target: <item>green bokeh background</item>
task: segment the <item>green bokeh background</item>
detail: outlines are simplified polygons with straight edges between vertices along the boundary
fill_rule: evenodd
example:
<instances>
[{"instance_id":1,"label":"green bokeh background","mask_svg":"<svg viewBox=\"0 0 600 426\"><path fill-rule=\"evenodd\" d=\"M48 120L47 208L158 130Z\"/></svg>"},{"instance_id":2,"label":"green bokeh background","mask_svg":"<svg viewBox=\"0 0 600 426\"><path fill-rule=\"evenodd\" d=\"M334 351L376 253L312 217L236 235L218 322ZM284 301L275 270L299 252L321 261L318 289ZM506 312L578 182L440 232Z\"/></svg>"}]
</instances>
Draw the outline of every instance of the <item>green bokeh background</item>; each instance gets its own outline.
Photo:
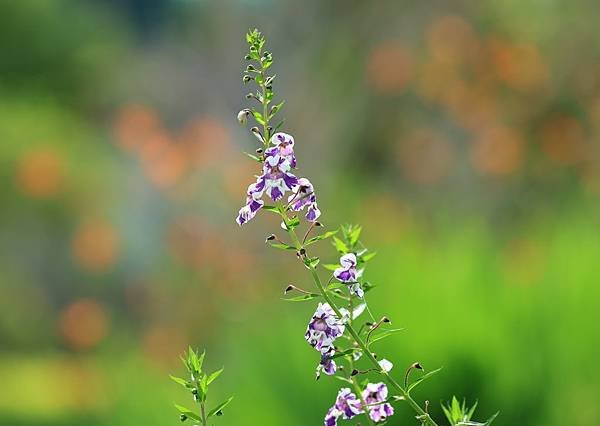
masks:
<instances>
[{"instance_id":1,"label":"green bokeh background","mask_svg":"<svg viewBox=\"0 0 600 426\"><path fill-rule=\"evenodd\" d=\"M226 371L211 390L214 403L233 392L235 399L215 425L319 425L341 382L326 378L314 381L315 354L302 337L315 304L287 304L281 300L282 289L291 282L308 288L310 279L293 257L264 248L264 237L278 228L277 220L264 214L240 230L233 221L255 168L240 152L254 150L254 141L234 120L238 110L246 106L241 76L245 32L256 25L266 34L275 57L276 93L285 101L286 130L294 135L301 173L315 183L325 225L359 221L364 227L364 242L378 253L365 274L378 287L368 295L372 309L406 331L380 344L378 352L395 362L395 375L417 359L428 369L444 366L442 372L417 390L419 400L430 399L432 414L442 421L439 403L455 395L479 402L480 419L500 410L499 425L600 425L599 321L600 189L600 33L596 20L600 7L595 1L407 2L221 0L0 1L0 385L0 425L166 425L179 423L173 402L192 404L167 374L184 372L177 356L189 345L208 349L207 367ZM391 425L416 424L410 409L398 403ZM325 242L319 252L326 263L335 263L335 253Z\"/></svg>"}]
</instances>

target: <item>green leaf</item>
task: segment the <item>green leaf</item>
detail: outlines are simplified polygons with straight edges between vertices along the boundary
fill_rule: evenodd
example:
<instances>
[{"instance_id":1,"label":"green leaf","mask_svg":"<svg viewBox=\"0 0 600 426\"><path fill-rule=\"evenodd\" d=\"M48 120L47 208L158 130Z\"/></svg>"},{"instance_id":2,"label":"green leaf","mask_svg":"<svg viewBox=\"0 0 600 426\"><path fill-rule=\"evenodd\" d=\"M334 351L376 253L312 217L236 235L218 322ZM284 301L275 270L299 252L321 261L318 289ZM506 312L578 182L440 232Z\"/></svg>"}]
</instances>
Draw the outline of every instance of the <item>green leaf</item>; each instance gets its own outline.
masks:
<instances>
[{"instance_id":1,"label":"green leaf","mask_svg":"<svg viewBox=\"0 0 600 426\"><path fill-rule=\"evenodd\" d=\"M201 397L202 400L205 400L208 388L208 376L205 374L204 374L201 379L199 385L200 385Z\"/></svg>"},{"instance_id":2,"label":"green leaf","mask_svg":"<svg viewBox=\"0 0 600 426\"><path fill-rule=\"evenodd\" d=\"M264 125L265 124L265 120L261 113L257 111L252 111L252 113L255 119L260 125ZM257 81L259 76L256 77Z\"/></svg>"},{"instance_id":3,"label":"green leaf","mask_svg":"<svg viewBox=\"0 0 600 426\"><path fill-rule=\"evenodd\" d=\"M366 263L367 262L372 259L372 258L376 256L377 252L370 252L372 253L368 253L360 257L361 261Z\"/></svg>"},{"instance_id":4,"label":"green leaf","mask_svg":"<svg viewBox=\"0 0 600 426\"><path fill-rule=\"evenodd\" d=\"M180 413L183 414L189 418L194 420L197 421L201 422L201 420L200 416L195 413L187 408L177 404L175 404L175 406Z\"/></svg>"},{"instance_id":5,"label":"green leaf","mask_svg":"<svg viewBox=\"0 0 600 426\"><path fill-rule=\"evenodd\" d=\"M334 231L329 231L322 234L311 238L305 243L305 247L306 246L310 245L318 241L326 239L331 237L335 235L338 231L336 230Z\"/></svg>"},{"instance_id":6,"label":"green leaf","mask_svg":"<svg viewBox=\"0 0 600 426\"><path fill-rule=\"evenodd\" d=\"M267 205L265 205L261 208L264 210L270 211L278 214L280 213L279 208L275 206Z\"/></svg>"},{"instance_id":7,"label":"green leaf","mask_svg":"<svg viewBox=\"0 0 600 426\"><path fill-rule=\"evenodd\" d=\"M300 219L296 216L287 220L285 223L286 228L291 231L292 230L294 230L300 223Z\"/></svg>"},{"instance_id":8,"label":"green leaf","mask_svg":"<svg viewBox=\"0 0 600 426\"><path fill-rule=\"evenodd\" d=\"M281 120L274 128L273 132L276 133L283 125L285 121L286 120Z\"/></svg>"},{"instance_id":9,"label":"green leaf","mask_svg":"<svg viewBox=\"0 0 600 426\"><path fill-rule=\"evenodd\" d=\"M351 228L348 236L348 240L350 244L350 246L354 247L358 241L362 230L362 226L358 225Z\"/></svg>"},{"instance_id":10,"label":"green leaf","mask_svg":"<svg viewBox=\"0 0 600 426\"><path fill-rule=\"evenodd\" d=\"M281 102L272 106L269 117L270 119L274 117L279 111L284 104L286 102L284 101Z\"/></svg>"},{"instance_id":11,"label":"green leaf","mask_svg":"<svg viewBox=\"0 0 600 426\"><path fill-rule=\"evenodd\" d=\"M305 265L309 268L314 268L318 265L320 261L319 257L314 257L312 258L308 258L304 260Z\"/></svg>"},{"instance_id":12,"label":"green leaf","mask_svg":"<svg viewBox=\"0 0 600 426\"><path fill-rule=\"evenodd\" d=\"M207 381L207 385L209 385L223 372L224 368L222 368L214 372L209 376L208 377Z\"/></svg>"},{"instance_id":13,"label":"green leaf","mask_svg":"<svg viewBox=\"0 0 600 426\"><path fill-rule=\"evenodd\" d=\"M489 426L496 418L499 414L501 412L498 412L493 415L493 416L488 419L484 425L485 426Z\"/></svg>"},{"instance_id":14,"label":"green leaf","mask_svg":"<svg viewBox=\"0 0 600 426\"><path fill-rule=\"evenodd\" d=\"M256 155L245 152L244 153L244 154L255 161L259 163L262 163L262 160L257 156Z\"/></svg>"},{"instance_id":15,"label":"green leaf","mask_svg":"<svg viewBox=\"0 0 600 426\"><path fill-rule=\"evenodd\" d=\"M341 266L337 264L323 264L322 267L328 270L333 271Z\"/></svg>"},{"instance_id":16,"label":"green leaf","mask_svg":"<svg viewBox=\"0 0 600 426\"><path fill-rule=\"evenodd\" d=\"M442 367L439 368L431 371L425 374L418 379L414 382L409 385L407 389L407 393L410 393L412 389L413 389L421 383L436 374L443 369L442 368Z\"/></svg>"},{"instance_id":17,"label":"green leaf","mask_svg":"<svg viewBox=\"0 0 600 426\"><path fill-rule=\"evenodd\" d=\"M352 349L348 349L341 352L339 352L329 358L330 359L334 359L339 358L344 356L349 355L358 350L360 349L358 349L350 348Z\"/></svg>"},{"instance_id":18,"label":"green leaf","mask_svg":"<svg viewBox=\"0 0 600 426\"><path fill-rule=\"evenodd\" d=\"M290 302L301 302L311 300L313 299L321 296L320 294L312 293L308 294L305 294L298 296L290 298L282 298L282 300Z\"/></svg>"},{"instance_id":19,"label":"green leaf","mask_svg":"<svg viewBox=\"0 0 600 426\"><path fill-rule=\"evenodd\" d=\"M274 242L268 241L268 244L272 247L277 248L283 250L296 250L296 248L290 245L283 243L278 242Z\"/></svg>"},{"instance_id":20,"label":"green leaf","mask_svg":"<svg viewBox=\"0 0 600 426\"><path fill-rule=\"evenodd\" d=\"M333 243L336 249L339 253L344 254L348 253L349 250L346 244L340 239L334 236L333 239Z\"/></svg>"},{"instance_id":21,"label":"green leaf","mask_svg":"<svg viewBox=\"0 0 600 426\"><path fill-rule=\"evenodd\" d=\"M220 415L221 410L231 402L233 398L233 396L231 396L231 397L224 401L219 404L207 414L208 419L209 418L215 415Z\"/></svg>"},{"instance_id":22,"label":"green leaf","mask_svg":"<svg viewBox=\"0 0 600 426\"><path fill-rule=\"evenodd\" d=\"M403 328L400 328L396 329L392 329L384 330L371 336L371 337L368 343L370 345L378 341L388 337L391 335L404 330Z\"/></svg>"},{"instance_id":23,"label":"green leaf","mask_svg":"<svg viewBox=\"0 0 600 426\"><path fill-rule=\"evenodd\" d=\"M192 389L193 387L193 386L189 381L185 380L185 379L170 375L169 377L174 381L179 384L187 388L188 389Z\"/></svg>"}]
</instances>

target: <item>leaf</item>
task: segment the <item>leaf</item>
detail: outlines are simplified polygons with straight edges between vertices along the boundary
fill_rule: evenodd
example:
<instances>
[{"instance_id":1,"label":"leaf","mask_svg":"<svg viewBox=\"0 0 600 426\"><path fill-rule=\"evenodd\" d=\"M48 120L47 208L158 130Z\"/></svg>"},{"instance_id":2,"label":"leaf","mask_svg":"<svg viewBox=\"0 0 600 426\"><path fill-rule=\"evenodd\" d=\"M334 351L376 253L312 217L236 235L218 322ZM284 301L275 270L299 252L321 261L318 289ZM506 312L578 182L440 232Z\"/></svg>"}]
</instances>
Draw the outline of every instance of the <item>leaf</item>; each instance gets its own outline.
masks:
<instances>
[{"instance_id":1,"label":"leaf","mask_svg":"<svg viewBox=\"0 0 600 426\"><path fill-rule=\"evenodd\" d=\"M284 243L274 242L268 241L268 244L272 247L284 250L296 250L296 248L290 245Z\"/></svg>"},{"instance_id":2,"label":"leaf","mask_svg":"<svg viewBox=\"0 0 600 426\"><path fill-rule=\"evenodd\" d=\"M309 294L303 294L303 295L290 298L282 298L282 300L290 302L301 302L311 300L315 298L319 297L322 295L315 293L311 293Z\"/></svg>"},{"instance_id":3,"label":"leaf","mask_svg":"<svg viewBox=\"0 0 600 426\"><path fill-rule=\"evenodd\" d=\"M226 406L232 401L233 397L232 395L231 397L224 401L219 404L207 414L208 419L209 418L215 415L219 415L222 409Z\"/></svg>"},{"instance_id":4,"label":"leaf","mask_svg":"<svg viewBox=\"0 0 600 426\"><path fill-rule=\"evenodd\" d=\"M214 372L209 376L208 377L207 381L207 385L209 385L223 372L224 368L222 368Z\"/></svg>"},{"instance_id":5,"label":"leaf","mask_svg":"<svg viewBox=\"0 0 600 426\"><path fill-rule=\"evenodd\" d=\"M338 231L336 230L334 231L329 231L322 234L311 238L305 243L305 247L306 246L310 245L318 241L323 240L335 235Z\"/></svg>"},{"instance_id":6,"label":"leaf","mask_svg":"<svg viewBox=\"0 0 600 426\"><path fill-rule=\"evenodd\" d=\"M349 355L358 350L360 349L356 349L352 348L338 353L328 358L330 359L334 359L339 358L344 356Z\"/></svg>"},{"instance_id":7,"label":"leaf","mask_svg":"<svg viewBox=\"0 0 600 426\"><path fill-rule=\"evenodd\" d=\"M244 153L244 154L255 161L259 163L262 163L262 160L257 156L256 155L245 152Z\"/></svg>"},{"instance_id":8,"label":"leaf","mask_svg":"<svg viewBox=\"0 0 600 426\"><path fill-rule=\"evenodd\" d=\"M200 390L202 393L203 398L201 399L205 399L206 397L207 392L208 388L208 377L205 373L202 377L202 378L200 381Z\"/></svg>"},{"instance_id":9,"label":"leaf","mask_svg":"<svg viewBox=\"0 0 600 426\"><path fill-rule=\"evenodd\" d=\"M193 412L187 408L177 404L175 404L175 406L180 413L183 414L189 418L200 422L201 420L200 416Z\"/></svg>"},{"instance_id":10,"label":"leaf","mask_svg":"<svg viewBox=\"0 0 600 426\"><path fill-rule=\"evenodd\" d=\"M362 230L362 226L358 225L358 226L353 227L349 233L348 238L349 242L352 247L355 246L359 239Z\"/></svg>"},{"instance_id":11,"label":"leaf","mask_svg":"<svg viewBox=\"0 0 600 426\"><path fill-rule=\"evenodd\" d=\"M322 267L328 270L333 271L341 266L337 264L323 264Z\"/></svg>"},{"instance_id":12,"label":"leaf","mask_svg":"<svg viewBox=\"0 0 600 426\"><path fill-rule=\"evenodd\" d=\"M367 262L372 259L372 258L376 256L377 252L370 252L372 253L368 253L362 256L361 255L361 260L366 263Z\"/></svg>"},{"instance_id":13,"label":"leaf","mask_svg":"<svg viewBox=\"0 0 600 426\"><path fill-rule=\"evenodd\" d=\"M368 343L370 345L391 335L404 330L403 328L398 328L400 329L392 329L384 330L376 334L372 335Z\"/></svg>"},{"instance_id":14,"label":"leaf","mask_svg":"<svg viewBox=\"0 0 600 426\"><path fill-rule=\"evenodd\" d=\"M265 210L273 212L279 214L280 212L278 208L279 207L268 205L263 205L262 209Z\"/></svg>"},{"instance_id":15,"label":"leaf","mask_svg":"<svg viewBox=\"0 0 600 426\"><path fill-rule=\"evenodd\" d=\"M308 258L304 260L305 265L309 268L313 269L319 264L320 260L320 258L318 257L311 257L313 258Z\"/></svg>"},{"instance_id":16,"label":"leaf","mask_svg":"<svg viewBox=\"0 0 600 426\"><path fill-rule=\"evenodd\" d=\"M333 238L333 242L336 249L339 253L344 254L348 253L349 250L346 244L340 239L334 236Z\"/></svg>"},{"instance_id":17,"label":"leaf","mask_svg":"<svg viewBox=\"0 0 600 426\"><path fill-rule=\"evenodd\" d=\"M252 113L255 119L259 124L263 125L265 124L265 120L261 113L257 111L252 111ZM258 83L258 78L261 76L257 76L256 78Z\"/></svg>"},{"instance_id":18,"label":"leaf","mask_svg":"<svg viewBox=\"0 0 600 426\"><path fill-rule=\"evenodd\" d=\"M285 121L286 120L281 120L274 128L273 132L276 133L283 125Z\"/></svg>"},{"instance_id":19,"label":"leaf","mask_svg":"<svg viewBox=\"0 0 600 426\"><path fill-rule=\"evenodd\" d=\"M484 425L485 426L489 426L496 418L499 414L501 412L498 412L493 415L493 416L488 419Z\"/></svg>"},{"instance_id":20,"label":"leaf","mask_svg":"<svg viewBox=\"0 0 600 426\"><path fill-rule=\"evenodd\" d=\"M418 379L414 382L409 385L407 389L407 393L408 393L417 386L424 381L436 374L443 369L442 368L442 367L439 368L431 371L425 374Z\"/></svg>"},{"instance_id":21,"label":"leaf","mask_svg":"<svg viewBox=\"0 0 600 426\"><path fill-rule=\"evenodd\" d=\"M174 381L179 384L189 389L193 388L192 384L188 381L182 378L170 375L169 377Z\"/></svg>"}]
</instances>

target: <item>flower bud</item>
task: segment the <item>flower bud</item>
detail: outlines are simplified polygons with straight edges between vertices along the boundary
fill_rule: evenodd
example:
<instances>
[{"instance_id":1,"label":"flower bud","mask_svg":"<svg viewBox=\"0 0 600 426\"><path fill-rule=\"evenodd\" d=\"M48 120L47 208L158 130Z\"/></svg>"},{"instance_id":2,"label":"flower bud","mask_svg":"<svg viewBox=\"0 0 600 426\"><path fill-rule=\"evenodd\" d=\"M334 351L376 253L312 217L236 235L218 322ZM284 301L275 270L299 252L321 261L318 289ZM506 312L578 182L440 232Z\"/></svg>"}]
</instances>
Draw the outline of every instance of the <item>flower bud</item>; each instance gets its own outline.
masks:
<instances>
[{"instance_id":1,"label":"flower bud","mask_svg":"<svg viewBox=\"0 0 600 426\"><path fill-rule=\"evenodd\" d=\"M180 414L180 420L181 422L185 422L186 421L188 417L184 414Z\"/></svg>"},{"instance_id":2,"label":"flower bud","mask_svg":"<svg viewBox=\"0 0 600 426\"><path fill-rule=\"evenodd\" d=\"M248 83L250 81L254 79L254 78L248 75L244 75L243 79L243 83Z\"/></svg>"},{"instance_id":3,"label":"flower bud","mask_svg":"<svg viewBox=\"0 0 600 426\"><path fill-rule=\"evenodd\" d=\"M266 242L275 240L276 238L277 237L273 234L269 235L266 239Z\"/></svg>"},{"instance_id":4,"label":"flower bud","mask_svg":"<svg viewBox=\"0 0 600 426\"><path fill-rule=\"evenodd\" d=\"M255 150L256 153L260 155L261 154L263 153L263 149L261 148L259 148Z\"/></svg>"},{"instance_id":5,"label":"flower bud","mask_svg":"<svg viewBox=\"0 0 600 426\"><path fill-rule=\"evenodd\" d=\"M248 54L244 56L245 61L246 60L250 60L252 59L250 55L249 56Z\"/></svg>"},{"instance_id":6,"label":"flower bud","mask_svg":"<svg viewBox=\"0 0 600 426\"><path fill-rule=\"evenodd\" d=\"M249 109L243 109L239 111L237 115L237 119L240 124L245 124L247 121L247 119L251 112Z\"/></svg>"}]
</instances>

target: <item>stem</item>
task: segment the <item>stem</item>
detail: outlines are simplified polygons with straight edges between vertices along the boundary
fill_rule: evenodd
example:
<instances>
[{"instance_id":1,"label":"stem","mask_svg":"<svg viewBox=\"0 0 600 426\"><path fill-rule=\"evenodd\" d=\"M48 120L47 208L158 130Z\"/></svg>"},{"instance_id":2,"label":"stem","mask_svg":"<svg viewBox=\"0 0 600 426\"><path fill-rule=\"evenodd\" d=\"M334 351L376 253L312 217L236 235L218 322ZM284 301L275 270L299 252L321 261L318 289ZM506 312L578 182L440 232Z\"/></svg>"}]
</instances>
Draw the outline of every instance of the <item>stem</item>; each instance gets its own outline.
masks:
<instances>
[{"instance_id":1,"label":"stem","mask_svg":"<svg viewBox=\"0 0 600 426\"><path fill-rule=\"evenodd\" d=\"M201 405L201 421L203 426L207 426L207 422L205 410L205 406L204 402L201 402L200 407Z\"/></svg>"},{"instance_id":2,"label":"stem","mask_svg":"<svg viewBox=\"0 0 600 426\"><path fill-rule=\"evenodd\" d=\"M368 406L366 402L362 396L362 393L356 377L351 377L351 380L355 391L357 396L360 400L362 405L364 408L364 413L367 419L367 421L371 426L375 426L375 425L371 418L369 413ZM351 357L350 360L350 364L351 372L354 368L354 362Z\"/></svg>"},{"instance_id":3,"label":"stem","mask_svg":"<svg viewBox=\"0 0 600 426\"><path fill-rule=\"evenodd\" d=\"M350 322L345 326L349 333L363 352L367 358L380 373L384 376L386 381L407 401L419 416L422 416L424 423L431 426L438 426L435 422L398 382L393 379L390 374L382 369L377 360L368 348L364 341L354 329ZM339 309L325 289L314 266L307 266L310 272L312 278L321 295L340 319L344 318ZM287 231L297 250L302 249L302 246L294 230L288 228L288 218L287 213L280 208L280 213L285 224Z\"/></svg>"}]
</instances>

